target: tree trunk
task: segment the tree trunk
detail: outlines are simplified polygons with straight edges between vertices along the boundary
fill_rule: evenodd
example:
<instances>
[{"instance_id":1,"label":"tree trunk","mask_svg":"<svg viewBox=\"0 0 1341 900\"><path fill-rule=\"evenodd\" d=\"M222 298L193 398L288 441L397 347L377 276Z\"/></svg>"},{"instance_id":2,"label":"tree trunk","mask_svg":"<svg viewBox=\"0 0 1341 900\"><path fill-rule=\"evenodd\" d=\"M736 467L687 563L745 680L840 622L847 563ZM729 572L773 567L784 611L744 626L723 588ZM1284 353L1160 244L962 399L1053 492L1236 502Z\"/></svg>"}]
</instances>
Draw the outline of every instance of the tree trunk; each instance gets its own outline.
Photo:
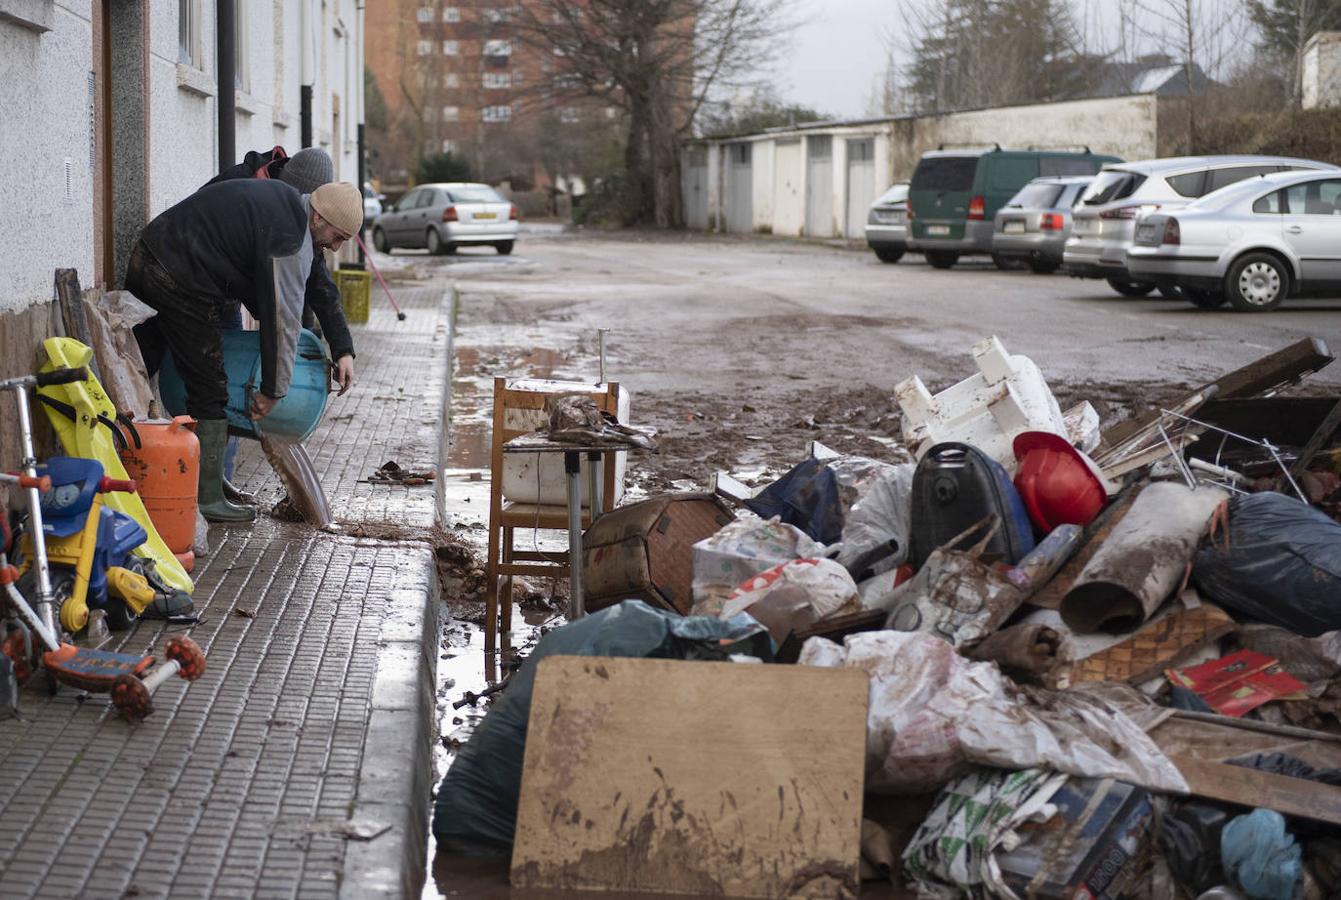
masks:
<instances>
[{"instance_id":1,"label":"tree trunk","mask_svg":"<svg viewBox=\"0 0 1341 900\"><path fill-rule=\"evenodd\" d=\"M652 218L655 208L655 200L648 142L651 114L647 94L630 94L629 99L629 113L628 136L624 153L626 186L623 212L625 223L630 225L648 221Z\"/></svg>"},{"instance_id":2,"label":"tree trunk","mask_svg":"<svg viewBox=\"0 0 1341 900\"><path fill-rule=\"evenodd\" d=\"M679 134L674 115L674 99L658 88L655 93L649 125L649 144L653 185L654 214L656 225L661 228L681 227L684 221L682 189L680 175Z\"/></svg>"}]
</instances>

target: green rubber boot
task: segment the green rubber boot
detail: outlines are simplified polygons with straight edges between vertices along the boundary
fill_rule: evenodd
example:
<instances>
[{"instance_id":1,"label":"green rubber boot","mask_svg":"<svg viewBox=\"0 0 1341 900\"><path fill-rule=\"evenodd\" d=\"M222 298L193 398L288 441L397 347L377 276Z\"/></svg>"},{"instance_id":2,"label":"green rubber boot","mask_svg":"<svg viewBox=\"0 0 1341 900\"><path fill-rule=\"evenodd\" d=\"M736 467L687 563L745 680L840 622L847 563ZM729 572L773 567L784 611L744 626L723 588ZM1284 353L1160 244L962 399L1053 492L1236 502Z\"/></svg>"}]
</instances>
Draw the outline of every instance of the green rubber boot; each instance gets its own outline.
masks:
<instances>
[{"instance_id":1,"label":"green rubber boot","mask_svg":"<svg viewBox=\"0 0 1341 900\"><path fill-rule=\"evenodd\" d=\"M223 488L224 453L228 436L226 419L214 420L198 420L196 431L201 449L198 489L198 500L200 512L208 522L237 524L254 522L256 515L255 508L234 505L225 498Z\"/></svg>"}]
</instances>

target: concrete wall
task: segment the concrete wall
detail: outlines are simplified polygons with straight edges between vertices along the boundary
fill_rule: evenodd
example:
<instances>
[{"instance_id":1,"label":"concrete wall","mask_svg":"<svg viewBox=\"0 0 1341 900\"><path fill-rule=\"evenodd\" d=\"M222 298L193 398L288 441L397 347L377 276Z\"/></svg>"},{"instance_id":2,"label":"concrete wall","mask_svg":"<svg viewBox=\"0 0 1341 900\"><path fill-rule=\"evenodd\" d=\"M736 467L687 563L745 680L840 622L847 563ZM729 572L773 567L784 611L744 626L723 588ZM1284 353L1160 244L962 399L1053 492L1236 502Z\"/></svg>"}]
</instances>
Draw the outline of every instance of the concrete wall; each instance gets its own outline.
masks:
<instances>
[{"instance_id":1,"label":"concrete wall","mask_svg":"<svg viewBox=\"0 0 1341 900\"><path fill-rule=\"evenodd\" d=\"M1123 97L965 112L936 117L910 117L828 125L707 142L713 148L735 141L750 141L753 146L753 218L756 231L788 235L804 235L808 135L831 135L833 140L832 180L834 235L852 238L861 234L848 234L847 140L873 138L877 195L894 182L909 179L921 155L942 145L989 145L999 143L1004 147L1089 147L1094 153L1115 155L1128 160L1158 156L1160 115L1154 94ZM725 221L727 209L715 207L709 211L709 221ZM717 200L729 203L730 192L722 191Z\"/></svg>"},{"instance_id":2,"label":"concrete wall","mask_svg":"<svg viewBox=\"0 0 1341 900\"><path fill-rule=\"evenodd\" d=\"M1341 31L1326 31L1315 34L1305 45L1302 67L1302 91L1301 106L1306 109L1341 106Z\"/></svg>"}]
</instances>

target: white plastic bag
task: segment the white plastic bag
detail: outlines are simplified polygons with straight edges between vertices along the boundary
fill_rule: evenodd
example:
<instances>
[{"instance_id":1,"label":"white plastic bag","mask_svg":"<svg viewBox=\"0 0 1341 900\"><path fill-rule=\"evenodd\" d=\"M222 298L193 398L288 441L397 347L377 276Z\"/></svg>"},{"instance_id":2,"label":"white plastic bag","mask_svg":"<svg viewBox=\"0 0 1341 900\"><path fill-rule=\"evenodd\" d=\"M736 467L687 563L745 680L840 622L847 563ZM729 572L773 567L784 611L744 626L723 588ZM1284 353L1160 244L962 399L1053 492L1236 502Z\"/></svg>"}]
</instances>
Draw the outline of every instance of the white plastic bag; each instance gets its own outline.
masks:
<instances>
[{"instance_id":1,"label":"white plastic bag","mask_svg":"<svg viewBox=\"0 0 1341 900\"><path fill-rule=\"evenodd\" d=\"M841 498L846 506L838 561L850 569L864 556L887 546L892 548L892 552L872 561L870 568L874 575L894 569L906 561L911 523L911 496L913 475L916 467L912 462L894 464L858 457L849 457L827 463L839 485Z\"/></svg>"},{"instance_id":2,"label":"white plastic bag","mask_svg":"<svg viewBox=\"0 0 1341 900\"><path fill-rule=\"evenodd\" d=\"M809 558L788 561L747 580L726 599L719 618L729 618L741 612L747 612L769 629L774 640L780 644L789 633L830 617L859 611L860 603L856 585L847 570L833 560Z\"/></svg>"},{"instance_id":3,"label":"white plastic bag","mask_svg":"<svg viewBox=\"0 0 1341 900\"><path fill-rule=\"evenodd\" d=\"M799 558L824 556L825 548L794 526L782 523L777 517L764 521L753 518L736 519L711 536L695 544L693 548L693 571L692 592L695 605L691 614L716 616L728 596L746 580L787 561Z\"/></svg>"},{"instance_id":4,"label":"white plastic bag","mask_svg":"<svg viewBox=\"0 0 1341 900\"><path fill-rule=\"evenodd\" d=\"M977 763L1009 769L1042 768L1088 777L1112 777L1163 792L1187 793L1188 788L1180 773L1144 731L1112 703L1085 691L1037 692L1047 703L1038 703L1005 679L994 664L971 662L958 655L948 642L926 634L884 631L850 635L841 647L822 638L810 638L802 648L799 664L832 667L841 665L865 669L871 677L867 735L867 788L877 793L910 794L935 790Z\"/></svg>"}]
</instances>

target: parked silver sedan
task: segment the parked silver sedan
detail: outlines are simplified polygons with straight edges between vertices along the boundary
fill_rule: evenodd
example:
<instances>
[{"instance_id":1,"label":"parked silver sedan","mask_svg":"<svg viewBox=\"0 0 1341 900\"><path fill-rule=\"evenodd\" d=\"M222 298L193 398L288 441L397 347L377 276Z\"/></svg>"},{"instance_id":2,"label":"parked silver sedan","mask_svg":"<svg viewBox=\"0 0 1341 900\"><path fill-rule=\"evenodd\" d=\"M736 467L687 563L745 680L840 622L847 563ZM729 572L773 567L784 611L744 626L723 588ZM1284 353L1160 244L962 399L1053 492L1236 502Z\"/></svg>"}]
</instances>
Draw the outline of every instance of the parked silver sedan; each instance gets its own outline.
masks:
<instances>
[{"instance_id":1,"label":"parked silver sedan","mask_svg":"<svg viewBox=\"0 0 1341 900\"><path fill-rule=\"evenodd\" d=\"M1062 265L1064 247L1071 230L1073 205L1092 180L1089 176L1076 177L1047 177L1035 179L1023 187L995 216L992 246L993 256L999 267L1005 262L1019 261L1025 263L1036 273L1043 274L1054 272Z\"/></svg>"},{"instance_id":2,"label":"parked silver sedan","mask_svg":"<svg viewBox=\"0 0 1341 900\"><path fill-rule=\"evenodd\" d=\"M866 239L869 247L883 263L896 263L907 251L907 206L909 186L905 181L893 185L871 205L865 230Z\"/></svg>"},{"instance_id":3,"label":"parked silver sedan","mask_svg":"<svg viewBox=\"0 0 1341 900\"><path fill-rule=\"evenodd\" d=\"M1064 252L1064 269L1075 277L1105 278L1113 289L1126 296L1143 296L1155 289L1156 284L1133 277L1127 269L1126 255L1134 240L1135 221L1142 213L1182 206L1219 189L1245 179L1284 170L1337 168L1330 164L1288 157L1239 155L1157 159L1106 165L1083 195L1075 211L1073 229Z\"/></svg>"},{"instance_id":4,"label":"parked silver sedan","mask_svg":"<svg viewBox=\"0 0 1341 900\"><path fill-rule=\"evenodd\" d=\"M427 248L431 254L454 253L458 246L488 244L504 255L511 253L519 231L517 207L488 185L476 183L433 183L416 187L403 196L394 207L383 212L374 222L372 236L376 250L389 253L392 248Z\"/></svg>"},{"instance_id":5,"label":"parked silver sedan","mask_svg":"<svg viewBox=\"0 0 1341 900\"><path fill-rule=\"evenodd\" d=\"M1341 292L1341 172L1293 172L1261 176L1224 188L1178 210L1147 213L1137 221L1135 243L1128 253L1127 265L1134 278L1176 285L1196 306L1212 309L1228 301L1238 311L1265 311L1277 308L1287 296Z\"/></svg>"}]
</instances>

